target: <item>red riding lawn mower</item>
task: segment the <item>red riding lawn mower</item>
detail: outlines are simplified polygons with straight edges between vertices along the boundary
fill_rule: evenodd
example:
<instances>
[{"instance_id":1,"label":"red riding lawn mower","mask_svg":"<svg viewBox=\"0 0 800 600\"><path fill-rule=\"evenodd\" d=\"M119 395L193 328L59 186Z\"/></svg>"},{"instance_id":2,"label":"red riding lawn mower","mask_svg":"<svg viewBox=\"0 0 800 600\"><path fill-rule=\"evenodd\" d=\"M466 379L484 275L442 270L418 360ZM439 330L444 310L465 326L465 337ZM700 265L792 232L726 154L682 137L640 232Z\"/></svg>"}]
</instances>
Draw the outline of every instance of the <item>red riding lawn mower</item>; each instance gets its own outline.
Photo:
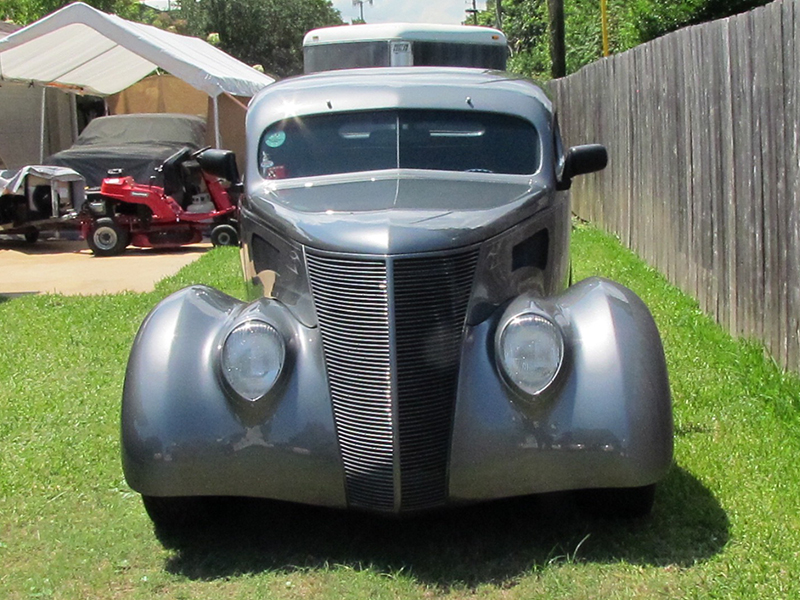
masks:
<instances>
[{"instance_id":1,"label":"red riding lawn mower","mask_svg":"<svg viewBox=\"0 0 800 600\"><path fill-rule=\"evenodd\" d=\"M238 245L239 239L237 224L238 199L243 189L233 151L207 148L197 151L185 147L167 159L158 169L163 180L163 187L156 185L157 176L152 177L150 184L136 183L133 178L115 170L109 171L109 177L104 179L99 190L87 190L87 200L81 221L81 233L96 256L110 256L120 254L130 245L141 247L173 247L200 242L206 232L215 246Z\"/></svg>"}]
</instances>

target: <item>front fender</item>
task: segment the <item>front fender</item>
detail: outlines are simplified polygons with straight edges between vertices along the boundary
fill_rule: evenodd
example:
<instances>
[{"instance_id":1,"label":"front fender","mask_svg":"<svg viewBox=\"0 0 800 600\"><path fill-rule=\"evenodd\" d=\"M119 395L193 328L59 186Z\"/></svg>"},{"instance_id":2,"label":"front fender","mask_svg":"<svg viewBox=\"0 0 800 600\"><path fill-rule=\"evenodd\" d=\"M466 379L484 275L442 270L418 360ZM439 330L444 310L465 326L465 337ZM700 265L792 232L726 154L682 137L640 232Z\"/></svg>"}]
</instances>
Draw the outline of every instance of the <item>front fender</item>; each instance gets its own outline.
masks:
<instances>
[{"instance_id":1,"label":"front fender","mask_svg":"<svg viewBox=\"0 0 800 600\"><path fill-rule=\"evenodd\" d=\"M670 466L673 452L671 398L663 350L657 328L646 306L633 292L614 282L592 277L573 286L560 295L546 300L525 294L484 322L466 330L451 451L450 494L453 500L476 500L570 489L643 486L660 481ZM560 373L549 391L535 399L519 397L501 378L495 359L495 330L504 315L516 314L528 308L544 312L558 324L564 335L565 357Z\"/></svg>"},{"instance_id":2,"label":"front fender","mask_svg":"<svg viewBox=\"0 0 800 600\"><path fill-rule=\"evenodd\" d=\"M262 497L331 506L345 506L344 473L338 451L318 329L303 327L281 303L266 298L248 305L206 286L194 286L177 292L160 303L144 321L133 344L125 380L122 409L122 455L125 477L131 487L144 495L161 496L228 495ZM217 364L220 346L225 334L241 321L256 315L275 326L285 339L287 348L286 366L275 389L254 408L238 401L223 383Z\"/></svg>"}]
</instances>

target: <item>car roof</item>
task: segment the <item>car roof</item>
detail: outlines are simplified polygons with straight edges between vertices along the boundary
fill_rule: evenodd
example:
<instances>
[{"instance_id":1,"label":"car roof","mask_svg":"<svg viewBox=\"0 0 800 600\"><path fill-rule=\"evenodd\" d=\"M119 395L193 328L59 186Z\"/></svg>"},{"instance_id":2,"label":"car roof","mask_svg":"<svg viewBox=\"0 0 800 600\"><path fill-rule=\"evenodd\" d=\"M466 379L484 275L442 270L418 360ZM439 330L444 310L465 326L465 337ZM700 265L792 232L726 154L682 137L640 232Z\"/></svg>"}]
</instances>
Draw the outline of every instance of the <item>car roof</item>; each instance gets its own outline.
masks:
<instances>
[{"instance_id":1,"label":"car roof","mask_svg":"<svg viewBox=\"0 0 800 600\"><path fill-rule=\"evenodd\" d=\"M469 68L437 67L389 67L328 71L287 79L268 86L251 101L247 116L248 131L262 130L270 124L289 117L323 113L401 108L500 112L534 120L543 112L552 115L553 107L551 101L542 89L529 79L507 73Z\"/></svg>"}]
</instances>

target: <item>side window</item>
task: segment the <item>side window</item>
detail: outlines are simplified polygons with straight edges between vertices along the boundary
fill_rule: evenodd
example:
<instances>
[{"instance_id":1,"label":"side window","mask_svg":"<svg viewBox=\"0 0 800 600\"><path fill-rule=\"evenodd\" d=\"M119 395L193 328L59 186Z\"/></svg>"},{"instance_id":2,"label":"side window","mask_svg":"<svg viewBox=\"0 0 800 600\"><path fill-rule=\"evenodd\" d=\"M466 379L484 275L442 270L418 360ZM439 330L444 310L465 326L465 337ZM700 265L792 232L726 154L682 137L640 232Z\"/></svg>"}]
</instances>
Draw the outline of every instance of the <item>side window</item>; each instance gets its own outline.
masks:
<instances>
[{"instance_id":1,"label":"side window","mask_svg":"<svg viewBox=\"0 0 800 600\"><path fill-rule=\"evenodd\" d=\"M304 47L304 67L305 73L310 73L341 69L391 66L389 43L385 41L378 42L361 42L329 43Z\"/></svg>"},{"instance_id":2,"label":"side window","mask_svg":"<svg viewBox=\"0 0 800 600\"><path fill-rule=\"evenodd\" d=\"M412 63L416 66L455 66L502 70L506 67L507 48L503 46L471 43L436 42L422 41L415 41L413 47L414 59Z\"/></svg>"}]
</instances>

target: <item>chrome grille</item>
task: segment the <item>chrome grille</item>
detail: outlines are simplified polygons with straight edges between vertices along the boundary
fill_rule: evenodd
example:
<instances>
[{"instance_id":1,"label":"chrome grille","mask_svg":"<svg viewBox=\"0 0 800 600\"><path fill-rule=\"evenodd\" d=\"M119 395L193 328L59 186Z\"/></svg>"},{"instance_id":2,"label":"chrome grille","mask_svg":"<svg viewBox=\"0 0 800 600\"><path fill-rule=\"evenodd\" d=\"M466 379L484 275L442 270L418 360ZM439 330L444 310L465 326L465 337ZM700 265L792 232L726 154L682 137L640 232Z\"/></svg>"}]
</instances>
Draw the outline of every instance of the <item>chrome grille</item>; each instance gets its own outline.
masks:
<instances>
[{"instance_id":1,"label":"chrome grille","mask_svg":"<svg viewBox=\"0 0 800 600\"><path fill-rule=\"evenodd\" d=\"M477 251L457 256L398 260L394 263L394 298L395 308L398 424L400 460L401 505L405 509L415 509L444 504L447 496L447 472L450 437L457 386L462 335L477 258Z\"/></svg>"},{"instance_id":2,"label":"chrome grille","mask_svg":"<svg viewBox=\"0 0 800 600\"><path fill-rule=\"evenodd\" d=\"M321 331L335 420L345 469L348 501L351 505L380 510L420 509L444 504L447 496L447 467L462 335L478 250L456 255L382 260L365 260L307 252L308 270Z\"/></svg>"},{"instance_id":3,"label":"chrome grille","mask_svg":"<svg viewBox=\"0 0 800 600\"><path fill-rule=\"evenodd\" d=\"M307 254L307 264L322 338L334 414L345 471L348 500L354 506L390 510L394 507L394 482L390 352L386 261L367 261L322 257Z\"/></svg>"}]
</instances>

